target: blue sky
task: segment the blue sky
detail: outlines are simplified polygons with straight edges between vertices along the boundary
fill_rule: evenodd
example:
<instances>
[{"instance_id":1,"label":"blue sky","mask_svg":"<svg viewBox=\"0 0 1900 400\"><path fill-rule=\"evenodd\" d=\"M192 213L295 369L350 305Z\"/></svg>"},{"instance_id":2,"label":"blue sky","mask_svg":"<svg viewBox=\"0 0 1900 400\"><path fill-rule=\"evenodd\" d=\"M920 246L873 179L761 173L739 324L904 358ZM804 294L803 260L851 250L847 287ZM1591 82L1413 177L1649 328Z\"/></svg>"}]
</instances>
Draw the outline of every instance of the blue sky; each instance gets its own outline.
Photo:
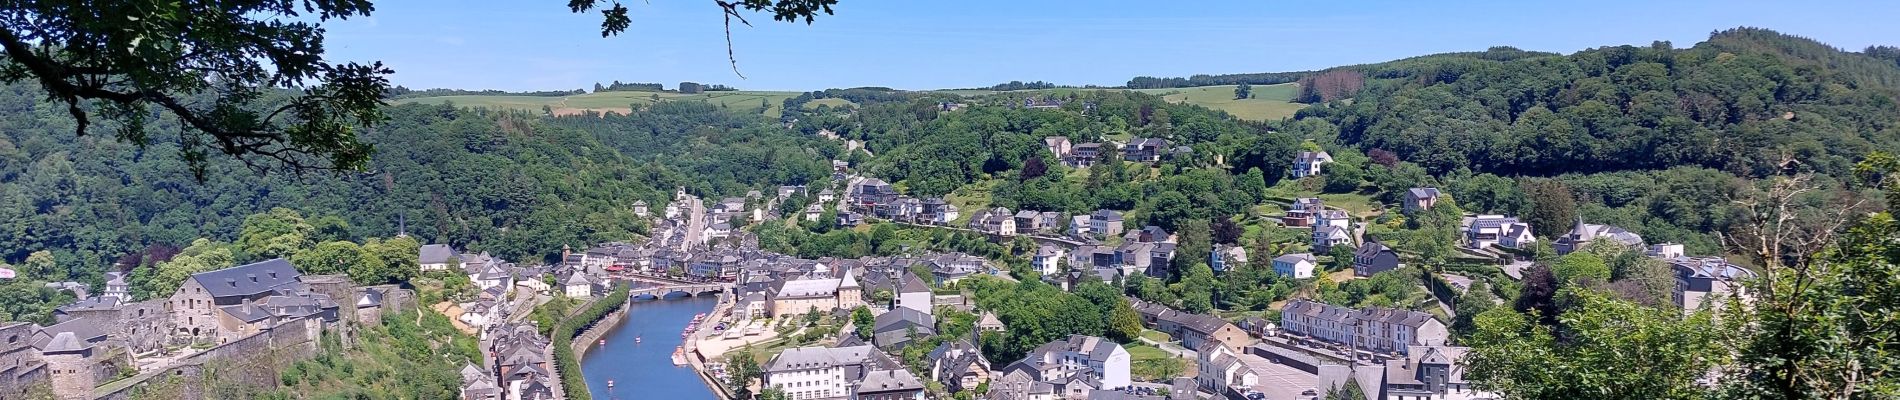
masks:
<instances>
[{"instance_id":1,"label":"blue sky","mask_svg":"<svg viewBox=\"0 0 1900 400\"><path fill-rule=\"evenodd\" d=\"M719 9L709 1L627 0L635 24L625 35L601 39L598 14L570 14L562 0L490 1L385 0L371 17L327 24L329 58L334 61L381 61L395 69L394 83L414 88L541 90L589 88L597 81L661 82L670 88L681 81L721 83L744 89L799 90L862 86L928 89L986 86L1012 80L1042 80L1065 84L1121 85L1130 77L1304 70L1503 45L1567 53L1594 47L1667 40L1683 48L1705 39L1711 31L1739 26L1757 26L1808 37L1855 51L1872 44L1900 45L1900 1L1818 1L1782 4L1751 1L1592 1L1588 2L1500 1L1438 2L1402 1L1139 1L847 0L812 25L776 22L763 15L753 17L754 27L735 26L732 39L744 79L734 74L727 60Z\"/></svg>"}]
</instances>

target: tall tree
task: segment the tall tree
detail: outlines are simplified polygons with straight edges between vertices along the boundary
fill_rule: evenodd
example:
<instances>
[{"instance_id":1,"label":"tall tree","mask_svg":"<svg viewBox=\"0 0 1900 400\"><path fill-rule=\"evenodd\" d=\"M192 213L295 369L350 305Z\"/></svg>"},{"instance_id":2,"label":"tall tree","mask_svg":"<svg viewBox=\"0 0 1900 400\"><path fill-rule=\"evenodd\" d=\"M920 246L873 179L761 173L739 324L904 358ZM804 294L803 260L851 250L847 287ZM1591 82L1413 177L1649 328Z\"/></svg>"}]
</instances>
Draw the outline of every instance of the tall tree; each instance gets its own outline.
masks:
<instances>
[{"instance_id":1,"label":"tall tree","mask_svg":"<svg viewBox=\"0 0 1900 400\"><path fill-rule=\"evenodd\" d=\"M1555 237L1569 231L1576 223L1578 216L1576 199L1569 187L1560 181L1549 179L1526 178L1518 181L1525 195L1530 201L1529 213L1524 218L1536 234L1548 237Z\"/></svg>"},{"instance_id":2,"label":"tall tree","mask_svg":"<svg viewBox=\"0 0 1900 400\"><path fill-rule=\"evenodd\" d=\"M268 212L252 215L245 219L236 244L243 257L248 260L260 260L274 258L287 258L312 246L315 227L306 222L300 213L286 208L274 208Z\"/></svg>"}]
</instances>

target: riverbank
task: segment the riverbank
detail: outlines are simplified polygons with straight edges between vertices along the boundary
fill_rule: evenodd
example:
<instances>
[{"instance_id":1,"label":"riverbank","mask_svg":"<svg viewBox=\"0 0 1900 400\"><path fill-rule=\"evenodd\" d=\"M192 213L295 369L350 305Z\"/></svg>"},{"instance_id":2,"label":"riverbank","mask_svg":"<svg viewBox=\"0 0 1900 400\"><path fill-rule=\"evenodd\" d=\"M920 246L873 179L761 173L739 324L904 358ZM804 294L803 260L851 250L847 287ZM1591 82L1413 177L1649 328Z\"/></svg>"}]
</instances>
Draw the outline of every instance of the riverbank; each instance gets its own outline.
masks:
<instances>
[{"instance_id":1,"label":"riverbank","mask_svg":"<svg viewBox=\"0 0 1900 400\"><path fill-rule=\"evenodd\" d=\"M601 321L578 335L570 345L577 362L584 362L591 349L608 333L619 326L625 319L629 306L624 304L616 310L604 316Z\"/></svg>"},{"instance_id":2,"label":"riverbank","mask_svg":"<svg viewBox=\"0 0 1900 400\"><path fill-rule=\"evenodd\" d=\"M729 400L733 397L726 386L706 368L706 360L715 359L724 355L725 349L720 349L717 353L711 354L702 353L698 343L712 330L705 328L725 320L733 304L731 297L721 294L712 312L708 313L708 317L700 326L700 330L689 337L684 345L685 352L688 356L688 365L702 380L705 385L721 400Z\"/></svg>"}]
</instances>

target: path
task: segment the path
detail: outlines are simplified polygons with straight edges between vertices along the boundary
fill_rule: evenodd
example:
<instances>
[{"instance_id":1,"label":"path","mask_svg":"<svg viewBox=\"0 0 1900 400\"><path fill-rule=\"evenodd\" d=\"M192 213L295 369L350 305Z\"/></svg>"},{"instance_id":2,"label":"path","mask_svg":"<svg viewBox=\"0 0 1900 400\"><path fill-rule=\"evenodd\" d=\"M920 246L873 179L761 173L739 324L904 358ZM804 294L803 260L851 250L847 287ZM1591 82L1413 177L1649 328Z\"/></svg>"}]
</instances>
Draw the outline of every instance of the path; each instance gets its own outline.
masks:
<instances>
[{"instance_id":1,"label":"path","mask_svg":"<svg viewBox=\"0 0 1900 400\"><path fill-rule=\"evenodd\" d=\"M1139 340L1144 343L1158 348L1178 358L1187 358L1194 359L1198 357L1198 353L1175 344L1171 342L1160 342L1144 337L1140 337Z\"/></svg>"}]
</instances>

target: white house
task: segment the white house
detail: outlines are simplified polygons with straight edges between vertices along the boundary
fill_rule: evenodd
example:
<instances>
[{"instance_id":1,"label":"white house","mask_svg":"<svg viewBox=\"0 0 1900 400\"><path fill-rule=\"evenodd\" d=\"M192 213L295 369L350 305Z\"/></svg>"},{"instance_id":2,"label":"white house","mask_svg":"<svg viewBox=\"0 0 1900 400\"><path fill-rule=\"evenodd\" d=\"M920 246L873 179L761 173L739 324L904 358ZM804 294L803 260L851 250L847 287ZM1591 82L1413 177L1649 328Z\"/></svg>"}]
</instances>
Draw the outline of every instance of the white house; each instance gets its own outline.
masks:
<instances>
[{"instance_id":1,"label":"white house","mask_svg":"<svg viewBox=\"0 0 1900 400\"><path fill-rule=\"evenodd\" d=\"M1282 327L1285 332L1329 342L1347 344L1362 350L1387 353L1406 353L1411 346L1438 346L1447 344L1449 333L1446 325L1430 314L1414 311L1371 307L1359 310L1301 299L1296 299L1287 303L1282 310Z\"/></svg>"},{"instance_id":2,"label":"white house","mask_svg":"<svg viewBox=\"0 0 1900 400\"><path fill-rule=\"evenodd\" d=\"M1296 155L1290 175L1296 179L1315 175L1319 175L1322 171L1323 164L1334 162L1333 158L1325 151L1314 152L1308 151L1302 151Z\"/></svg>"},{"instance_id":3,"label":"white house","mask_svg":"<svg viewBox=\"0 0 1900 400\"><path fill-rule=\"evenodd\" d=\"M1272 260L1272 267L1276 274L1297 279L1313 278L1316 264L1315 257L1310 253L1295 253L1279 256Z\"/></svg>"},{"instance_id":4,"label":"white house","mask_svg":"<svg viewBox=\"0 0 1900 400\"><path fill-rule=\"evenodd\" d=\"M595 283L590 277L583 273L577 271L561 282L564 294L569 297L574 298L588 297L592 296Z\"/></svg>"},{"instance_id":5,"label":"white house","mask_svg":"<svg viewBox=\"0 0 1900 400\"><path fill-rule=\"evenodd\" d=\"M1500 215L1480 215L1473 217L1466 217L1463 222L1466 245L1473 249L1483 249L1496 245L1516 249L1522 249L1536 242L1536 238L1531 232L1530 226L1514 217L1507 217Z\"/></svg>"},{"instance_id":6,"label":"white house","mask_svg":"<svg viewBox=\"0 0 1900 400\"><path fill-rule=\"evenodd\" d=\"M1314 229L1312 235L1312 246L1315 252L1328 252L1333 246L1348 245L1352 245L1353 241L1350 233L1347 229L1335 226L1319 226Z\"/></svg>"},{"instance_id":7,"label":"white house","mask_svg":"<svg viewBox=\"0 0 1900 400\"><path fill-rule=\"evenodd\" d=\"M844 399L852 396L851 388L863 374L874 367L877 350L871 345L832 348L818 347L802 347L787 349L774 357L763 367L762 386L780 389L788 399L799 400L824 399Z\"/></svg>"},{"instance_id":8,"label":"white house","mask_svg":"<svg viewBox=\"0 0 1900 400\"><path fill-rule=\"evenodd\" d=\"M454 265L456 253L449 245L443 244L430 244L419 247L419 270L425 272L447 270L453 266L458 267L460 265Z\"/></svg>"},{"instance_id":9,"label":"white house","mask_svg":"<svg viewBox=\"0 0 1900 400\"><path fill-rule=\"evenodd\" d=\"M1060 262L1067 254L1065 250L1059 247L1050 245L1043 245L1038 250L1032 260L1032 265L1044 275L1054 275L1062 272L1060 269Z\"/></svg>"},{"instance_id":10,"label":"white house","mask_svg":"<svg viewBox=\"0 0 1900 400\"><path fill-rule=\"evenodd\" d=\"M1067 339L1055 341L1036 348L1022 361L1042 370L1042 381L1056 381L1083 376L1101 383L1097 390L1113 390L1129 387L1132 381L1130 368L1131 356L1120 344L1106 338L1078 335L1071 335Z\"/></svg>"}]
</instances>

